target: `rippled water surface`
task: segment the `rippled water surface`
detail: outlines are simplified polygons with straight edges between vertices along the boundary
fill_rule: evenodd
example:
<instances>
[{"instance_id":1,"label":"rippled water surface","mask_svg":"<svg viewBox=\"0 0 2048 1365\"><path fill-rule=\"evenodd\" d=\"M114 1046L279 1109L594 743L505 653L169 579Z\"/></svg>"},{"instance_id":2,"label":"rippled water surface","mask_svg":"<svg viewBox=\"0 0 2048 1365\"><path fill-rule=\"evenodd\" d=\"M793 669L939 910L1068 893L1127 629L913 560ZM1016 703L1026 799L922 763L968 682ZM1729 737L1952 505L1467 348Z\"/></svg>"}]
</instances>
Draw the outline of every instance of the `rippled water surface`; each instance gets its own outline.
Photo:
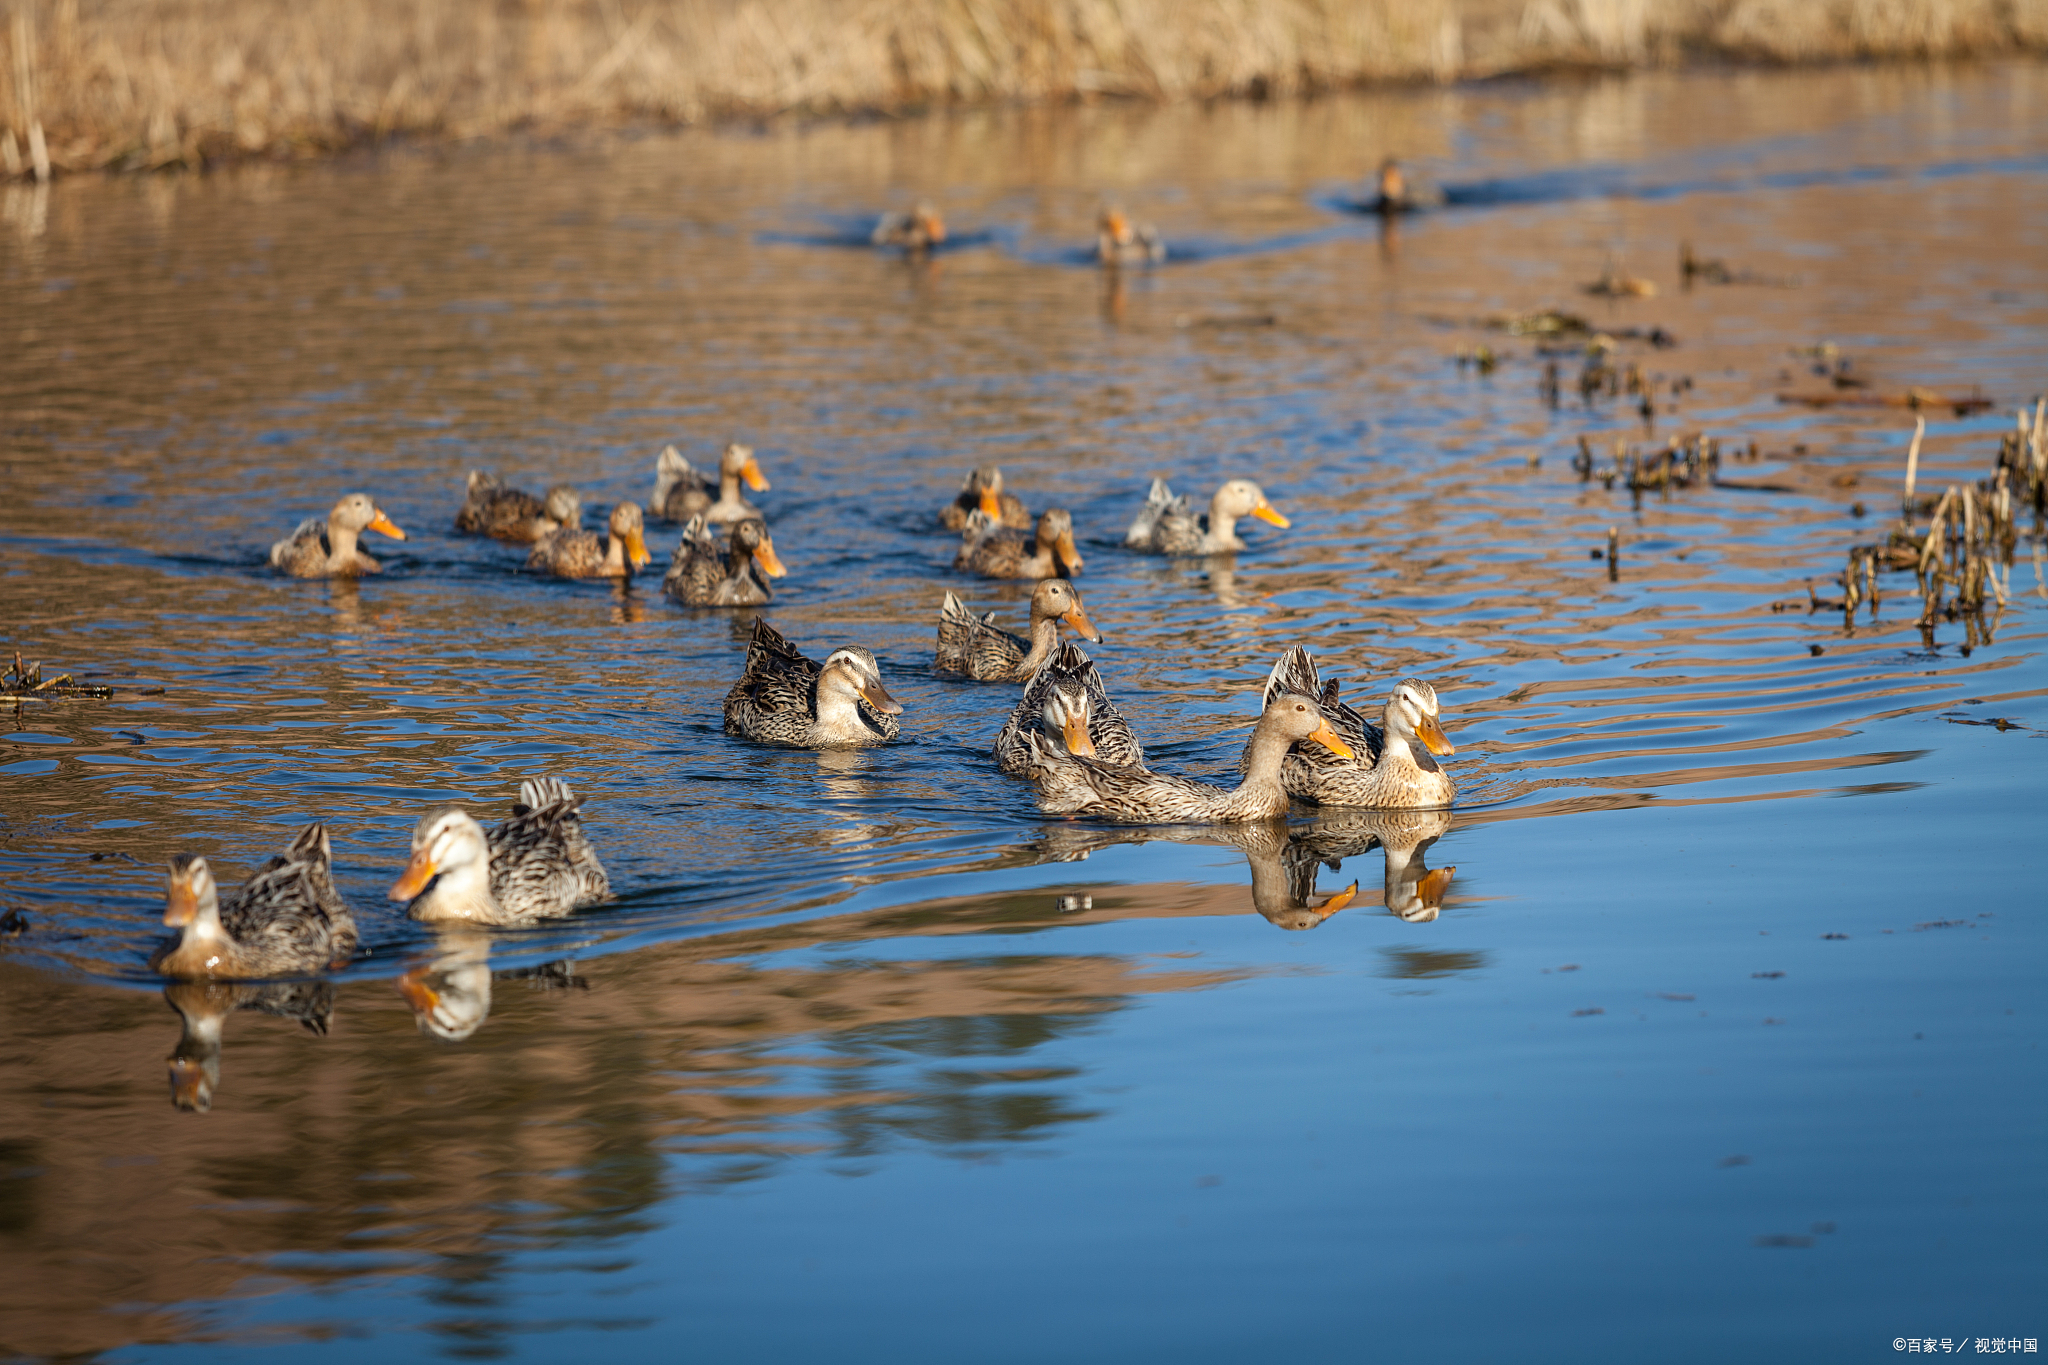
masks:
<instances>
[{"instance_id":1,"label":"rippled water surface","mask_svg":"<svg viewBox=\"0 0 2048 1365\"><path fill-rule=\"evenodd\" d=\"M0 946L0 1347L22 1355L432 1357L796 1359L1870 1359L1903 1338L2039 1337L2048 1326L2041 862L2048 594L2025 517L2003 609L1922 629L1911 574L1886 574L1876 614L1807 610L1847 555L1897 519L1909 412L1779 403L1778 393L1982 392L1989 411L1930 413L1921 489L1989 477L2002 433L2048 379L2048 70L2019 66L1669 76L1196 109L1094 108L387 155L326 166L0 190L0 643L114 695L22 704L0 733L0 872L14 917ZM985 752L1016 691L931 674L935 611L947 588L1021 628L1027 588L956 576L935 509L984 461L1032 504L1073 509L1101 671L1161 767L1224 777L1279 650L1306 642L1362 706L1411 674L1440 689L1462 798L1448 818L1296 817L1290 831L1121 830L1045 820ZM809 653L866 644L907 713L900 743L851 756L762 751L720 730L753 615L678 609L658 589L538 581L512 549L451 532L467 469L583 489L587 523L647 489L662 444L704 462L732 438L753 444L774 486L760 497L789 573L764 616ZM545 929L438 941L385 900L420 810L450 799L495 812L535 772L573 782L619 900ZM332 987L163 990L148 970L168 855L200 851L235 878L319 817L367 946ZM1120 535L1155 473L1203 499L1222 477L1255 477L1294 526L1250 524L1235 560L1158 562L1124 552ZM359 488L411 533L363 583L279 581L261 566L270 541ZM1574 349L1553 411L1535 342L1482 324L1551 305L1605 327L1657 397L1579 400ZM1720 481L1637 497L1572 471L1577 448L1719 439ZM1163 268L1106 280L1082 254L1105 196L1156 222L1175 251ZM1389 150L1450 191L1451 206L1388 231L1345 207ZM947 213L956 248L911 264L853 245L875 213L923 194ZM424 968L467 1013L460 1041L422 1031L394 980ZM202 1053L221 1038L210 1113L172 1108L164 1059ZM1684 240L1756 282L1681 289ZM1611 260L1659 293L1612 302L1580 292ZM1834 390L1806 350L1826 342L1870 388Z\"/></svg>"}]
</instances>

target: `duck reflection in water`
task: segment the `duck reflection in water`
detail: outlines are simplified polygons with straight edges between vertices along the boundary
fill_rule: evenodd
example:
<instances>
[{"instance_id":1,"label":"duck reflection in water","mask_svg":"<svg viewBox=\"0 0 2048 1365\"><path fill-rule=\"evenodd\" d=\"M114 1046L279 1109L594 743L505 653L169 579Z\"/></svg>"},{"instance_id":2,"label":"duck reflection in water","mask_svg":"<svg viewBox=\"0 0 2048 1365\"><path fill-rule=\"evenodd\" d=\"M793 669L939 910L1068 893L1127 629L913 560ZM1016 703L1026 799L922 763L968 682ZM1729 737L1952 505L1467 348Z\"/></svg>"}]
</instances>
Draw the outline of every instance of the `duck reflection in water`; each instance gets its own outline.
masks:
<instances>
[{"instance_id":1,"label":"duck reflection in water","mask_svg":"<svg viewBox=\"0 0 2048 1365\"><path fill-rule=\"evenodd\" d=\"M1292 835L1286 853L1294 892L1304 901L1313 894L1319 864L1338 871L1344 859L1363 855L1376 845L1384 852L1384 902L1388 911L1409 923L1424 923L1436 920L1456 870L1455 865L1432 870L1426 865L1424 852L1451 827L1451 814L1443 810L1353 810L1330 813Z\"/></svg>"},{"instance_id":2,"label":"duck reflection in water","mask_svg":"<svg viewBox=\"0 0 2048 1365\"><path fill-rule=\"evenodd\" d=\"M328 1033L334 1009L334 985L327 981L302 981L251 985L207 980L186 980L168 985L163 992L165 1000L180 1016L183 1031L167 1062L173 1107L186 1112L209 1112L220 1080L223 1033L227 1017L238 1010L248 1009L300 1022L308 1031L323 1037Z\"/></svg>"},{"instance_id":3,"label":"duck reflection in water","mask_svg":"<svg viewBox=\"0 0 2048 1365\"><path fill-rule=\"evenodd\" d=\"M489 963L491 935L471 927L453 927L437 933L435 957L428 963L405 972L396 982L397 990L412 1011L419 1031L452 1043L466 1040L480 1029L491 1013L494 980L521 980L536 989L589 989L589 979L577 975L570 959L555 960L537 966L493 971Z\"/></svg>"}]
</instances>

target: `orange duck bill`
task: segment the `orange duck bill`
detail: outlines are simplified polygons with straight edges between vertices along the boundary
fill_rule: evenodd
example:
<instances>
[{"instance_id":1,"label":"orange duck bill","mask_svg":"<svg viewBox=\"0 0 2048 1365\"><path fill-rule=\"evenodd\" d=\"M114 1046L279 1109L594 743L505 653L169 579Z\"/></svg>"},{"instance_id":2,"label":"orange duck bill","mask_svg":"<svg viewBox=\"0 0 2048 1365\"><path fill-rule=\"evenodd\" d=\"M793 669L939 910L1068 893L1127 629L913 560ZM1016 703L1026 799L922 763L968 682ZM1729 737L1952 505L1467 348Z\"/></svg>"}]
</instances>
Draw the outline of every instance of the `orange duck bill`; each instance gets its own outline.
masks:
<instances>
[{"instance_id":1,"label":"orange duck bill","mask_svg":"<svg viewBox=\"0 0 2048 1365\"><path fill-rule=\"evenodd\" d=\"M436 875L437 869L429 853L425 849L414 851L400 878L390 889L388 898L395 901L409 901L419 896Z\"/></svg>"},{"instance_id":2,"label":"orange duck bill","mask_svg":"<svg viewBox=\"0 0 2048 1365\"><path fill-rule=\"evenodd\" d=\"M1002 506L999 492L992 489L984 489L980 492L978 502L979 510L990 518L1000 521L1002 516Z\"/></svg>"},{"instance_id":3,"label":"orange duck bill","mask_svg":"<svg viewBox=\"0 0 2048 1365\"><path fill-rule=\"evenodd\" d=\"M417 1015L429 1015L439 1006L441 997L428 980L431 974L431 968L420 968L402 974L395 983L397 990Z\"/></svg>"},{"instance_id":4,"label":"orange duck bill","mask_svg":"<svg viewBox=\"0 0 2048 1365\"><path fill-rule=\"evenodd\" d=\"M1073 604L1060 618L1084 638L1096 643L1101 643L1105 637L1091 623L1077 595Z\"/></svg>"},{"instance_id":5,"label":"orange duck bill","mask_svg":"<svg viewBox=\"0 0 2048 1365\"><path fill-rule=\"evenodd\" d=\"M1354 751L1334 730L1326 718L1317 730L1305 737L1310 741L1320 744L1341 758L1354 758Z\"/></svg>"},{"instance_id":6,"label":"orange duck bill","mask_svg":"<svg viewBox=\"0 0 2048 1365\"><path fill-rule=\"evenodd\" d=\"M1447 756L1455 753L1456 749L1448 740L1435 717L1424 716L1417 728L1417 736L1432 755Z\"/></svg>"},{"instance_id":7,"label":"orange duck bill","mask_svg":"<svg viewBox=\"0 0 2048 1365\"><path fill-rule=\"evenodd\" d=\"M1096 757L1096 749L1089 735L1085 716L1075 712L1068 712L1063 719L1063 739L1069 753L1075 756Z\"/></svg>"},{"instance_id":8,"label":"orange duck bill","mask_svg":"<svg viewBox=\"0 0 2048 1365\"><path fill-rule=\"evenodd\" d=\"M1355 899L1359 891L1359 883L1355 880L1347 889L1330 897L1322 906L1316 908L1318 913L1325 919L1343 909Z\"/></svg>"},{"instance_id":9,"label":"orange duck bill","mask_svg":"<svg viewBox=\"0 0 2048 1365\"><path fill-rule=\"evenodd\" d=\"M771 487L757 460L750 456L741 469L741 476L751 490L764 491Z\"/></svg>"},{"instance_id":10,"label":"orange duck bill","mask_svg":"<svg viewBox=\"0 0 2048 1365\"><path fill-rule=\"evenodd\" d=\"M1291 527L1291 521L1266 502L1262 500L1252 508L1251 515L1276 527L1284 529Z\"/></svg>"},{"instance_id":11,"label":"orange duck bill","mask_svg":"<svg viewBox=\"0 0 2048 1365\"><path fill-rule=\"evenodd\" d=\"M647 548L642 531L638 526L628 530L625 535L626 552L628 561L634 568L646 567L651 561L651 555Z\"/></svg>"},{"instance_id":12,"label":"orange duck bill","mask_svg":"<svg viewBox=\"0 0 2048 1365\"><path fill-rule=\"evenodd\" d=\"M391 520L381 509L377 509L373 518L367 528L396 540L403 541L407 539L406 533Z\"/></svg>"},{"instance_id":13,"label":"orange duck bill","mask_svg":"<svg viewBox=\"0 0 2048 1365\"><path fill-rule=\"evenodd\" d=\"M762 541L752 552L752 560L764 573L773 578L785 577L786 569L776 553L771 540L765 537Z\"/></svg>"}]
</instances>

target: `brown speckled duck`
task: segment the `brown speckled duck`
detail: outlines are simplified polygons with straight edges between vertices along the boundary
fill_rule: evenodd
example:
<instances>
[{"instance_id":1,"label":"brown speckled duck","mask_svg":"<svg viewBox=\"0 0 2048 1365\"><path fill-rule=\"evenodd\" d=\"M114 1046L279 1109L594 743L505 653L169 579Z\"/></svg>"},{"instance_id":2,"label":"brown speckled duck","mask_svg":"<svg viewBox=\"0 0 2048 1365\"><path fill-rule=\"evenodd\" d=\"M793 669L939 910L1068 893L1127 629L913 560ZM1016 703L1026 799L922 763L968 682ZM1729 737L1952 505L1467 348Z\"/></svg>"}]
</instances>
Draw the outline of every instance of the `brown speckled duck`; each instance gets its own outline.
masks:
<instances>
[{"instance_id":1,"label":"brown speckled duck","mask_svg":"<svg viewBox=\"0 0 2048 1365\"><path fill-rule=\"evenodd\" d=\"M1149 223L1132 224L1119 205L1104 206L1098 215L1097 260L1105 266L1158 263L1166 258L1166 248L1155 227Z\"/></svg>"},{"instance_id":2,"label":"brown speckled duck","mask_svg":"<svg viewBox=\"0 0 2048 1365\"><path fill-rule=\"evenodd\" d=\"M1027 737L1039 728L1066 753L1095 758L1117 766L1141 767L1144 759L1142 747L1126 718L1109 698L1092 661L1074 645L1063 641L1050 659L1032 676L1011 716L996 736L994 752L999 770L1013 775L1030 776L1035 752Z\"/></svg>"},{"instance_id":3,"label":"brown speckled duck","mask_svg":"<svg viewBox=\"0 0 2048 1365\"><path fill-rule=\"evenodd\" d=\"M1268 676L1266 696L1290 693L1315 696L1352 754L1341 758L1318 746L1295 744L1286 756L1280 775L1289 794L1319 805L1406 809L1447 808L1455 798L1456 784L1435 760L1456 753L1440 726L1440 705L1433 686L1416 678L1396 683L1382 709L1382 725L1376 726L1339 700L1336 682L1322 683L1309 651L1298 645L1287 650ZM1240 759L1240 771L1247 771L1252 755L1249 744Z\"/></svg>"},{"instance_id":4,"label":"brown speckled duck","mask_svg":"<svg viewBox=\"0 0 2048 1365\"><path fill-rule=\"evenodd\" d=\"M983 465L972 470L963 484L961 492L941 509L940 520L945 529L958 532L966 528L970 514L978 509L997 525L1023 530L1031 529L1033 522L1024 503L1014 495L1004 491L1002 471L994 465Z\"/></svg>"},{"instance_id":5,"label":"brown speckled duck","mask_svg":"<svg viewBox=\"0 0 2048 1365\"><path fill-rule=\"evenodd\" d=\"M1215 492L1206 522L1192 513L1185 497L1176 497L1163 479L1153 479L1146 502L1127 530L1125 547L1137 551L1182 556L1194 556L1233 552L1244 548L1244 542L1236 535L1235 524L1241 517L1252 516L1284 530L1292 523L1271 506L1259 486L1250 480L1234 479L1223 483Z\"/></svg>"},{"instance_id":6,"label":"brown speckled duck","mask_svg":"<svg viewBox=\"0 0 2048 1365\"><path fill-rule=\"evenodd\" d=\"M1283 693L1268 701L1252 734L1250 762L1241 785L1232 789L1135 767L1121 767L1095 759L1063 753L1041 733L1031 731L1032 773L1042 810L1128 823L1163 824L1239 823L1285 816L1290 798L1280 779L1280 768L1289 748L1297 741L1314 741L1345 757L1350 751L1311 697Z\"/></svg>"},{"instance_id":7,"label":"brown speckled duck","mask_svg":"<svg viewBox=\"0 0 2048 1365\"><path fill-rule=\"evenodd\" d=\"M652 560L644 542L642 509L634 502L622 502L614 507L609 518L607 537L579 530L557 530L534 544L525 566L529 571L567 578L627 578Z\"/></svg>"},{"instance_id":8,"label":"brown speckled duck","mask_svg":"<svg viewBox=\"0 0 2048 1365\"><path fill-rule=\"evenodd\" d=\"M562 484L549 489L543 501L520 489L509 488L493 475L476 469L468 474L465 502L455 518L456 530L515 543L531 543L559 529L578 527L581 517L581 500L575 489Z\"/></svg>"},{"instance_id":9,"label":"brown speckled duck","mask_svg":"<svg viewBox=\"0 0 2048 1365\"><path fill-rule=\"evenodd\" d=\"M345 963L357 944L357 930L351 913L331 879L331 845L324 824L305 826L282 855L271 858L234 892L222 898L206 858L182 854L170 862L164 923L179 930L179 936L162 944L150 959L151 968L173 977L242 980L314 974Z\"/></svg>"},{"instance_id":10,"label":"brown speckled duck","mask_svg":"<svg viewBox=\"0 0 2048 1365\"><path fill-rule=\"evenodd\" d=\"M303 521L290 536L272 545L269 556L271 564L289 576L304 578L351 576L381 572L381 565L357 547L361 533L369 529L402 542L407 536L366 494L354 493L341 498L324 521L313 517Z\"/></svg>"},{"instance_id":11,"label":"brown speckled duck","mask_svg":"<svg viewBox=\"0 0 2048 1365\"><path fill-rule=\"evenodd\" d=\"M724 702L726 732L775 746L814 749L855 748L881 744L897 737L902 709L884 688L873 654L862 647L836 649L821 665L803 656L774 628L757 617L742 674Z\"/></svg>"},{"instance_id":12,"label":"brown speckled duck","mask_svg":"<svg viewBox=\"0 0 2048 1365\"><path fill-rule=\"evenodd\" d=\"M954 593L948 591L941 606L934 666L937 672L963 674L979 682L1016 682L1029 680L1059 647L1059 623L1064 621L1082 636L1099 643L1103 638L1088 619L1076 588L1063 578L1041 580L1031 598L1029 638L1020 638L994 625L994 612L977 619Z\"/></svg>"},{"instance_id":13,"label":"brown speckled duck","mask_svg":"<svg viewBox=\"0 0 2048 1365\"><path fill-rule=\"evenodd\" d=\"M1075 543L1071 516L1066 510L1054 508L1040 515L1035 535L1029 539L1017 529L998 525L978 509L969 513L954 566L957 571L977 573L985 577L1008 579L1071 578L1083 569L1083 561Z\"/></svg>"},{"instance_id":14,"label":"brown speckled duck","mask_svg":"<svg viewBox=\"0 0 2048 1365\"><path fill-rule=\"evenodd\" d=\"M686 524L663 583L663 592L677 601L696 606L749 606L766 604L774 595L768 579L784 577L785 571L763 521L753 517L733 524L724 547L699 516Z\"/></svg>"},{"instance_id":15,"label":"brown speckled duck","mask_svg":"<svg viewBox=\"0 0 2048 1365\"><path fill-rule=\"evenodd\" d=\"M486 832L462 807L446 806L427 812L415 826L409 862L389 893L391 899L409 902L407 911L414 919L503 925L563 916L582 905L609 898L608 876L583 831L579 813L582 800L560 779L542 778L524 781L510 817Z\"/></svg>"},{"instance_id":16,"label":"brown speckled duck","mask_svg":"<svg viewBox=\"0 0 2048 1365\"><path fill-rule=\"evenodd\" d=\"M703 514L708 524L723 525L764 515L740 493L741 482L756 492L771 488L751 447L731 442L721 456L715 494L707 481L673 445L666 447L658 457L656 482L649 508L656 517L676 523Z\"/></svg>"},{"instance_id":17,"label":"brown speckled duck","mask_svg":"<svg viewBox=\"0 0 2048 1365\"><path fill-rule=\"evenodd\" d=\"M946 227L935 206L929 200L919 200L909 212L892 212L881 215L869 239L874 246L895 248L911 256L922 255L946 240Z\"/></svg>"}]
</instances>

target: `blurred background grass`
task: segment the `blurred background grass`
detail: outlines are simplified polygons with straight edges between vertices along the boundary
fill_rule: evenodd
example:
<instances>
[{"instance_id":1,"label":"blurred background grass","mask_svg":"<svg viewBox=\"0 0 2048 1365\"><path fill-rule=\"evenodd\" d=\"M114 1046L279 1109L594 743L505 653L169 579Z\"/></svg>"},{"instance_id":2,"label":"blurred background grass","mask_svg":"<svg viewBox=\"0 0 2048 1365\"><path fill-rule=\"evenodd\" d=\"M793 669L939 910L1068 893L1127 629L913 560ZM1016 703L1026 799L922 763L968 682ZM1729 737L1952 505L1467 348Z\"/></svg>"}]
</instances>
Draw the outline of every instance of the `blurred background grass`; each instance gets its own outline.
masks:
<instances>
[{"instance_id":1,"label":"blurred background grass","mask_svg":"<svg viewBox=\"0 0 2048 1365\"><path fill-rule=\"evenodd\" d=\"M1434 82L1561 69L1616 69L1699 60L1793 62L1946 57L2048 51L2048 0L640 0L6 0L0 36L0 173L16 177L95 169L156 169L239 157L302 158L398 134L458 138L636 122L677 123L789 113L900 113L940 104L1129 97L1155 100L1281 96L1376 82Z\"/></svg>"}]
</instances>

